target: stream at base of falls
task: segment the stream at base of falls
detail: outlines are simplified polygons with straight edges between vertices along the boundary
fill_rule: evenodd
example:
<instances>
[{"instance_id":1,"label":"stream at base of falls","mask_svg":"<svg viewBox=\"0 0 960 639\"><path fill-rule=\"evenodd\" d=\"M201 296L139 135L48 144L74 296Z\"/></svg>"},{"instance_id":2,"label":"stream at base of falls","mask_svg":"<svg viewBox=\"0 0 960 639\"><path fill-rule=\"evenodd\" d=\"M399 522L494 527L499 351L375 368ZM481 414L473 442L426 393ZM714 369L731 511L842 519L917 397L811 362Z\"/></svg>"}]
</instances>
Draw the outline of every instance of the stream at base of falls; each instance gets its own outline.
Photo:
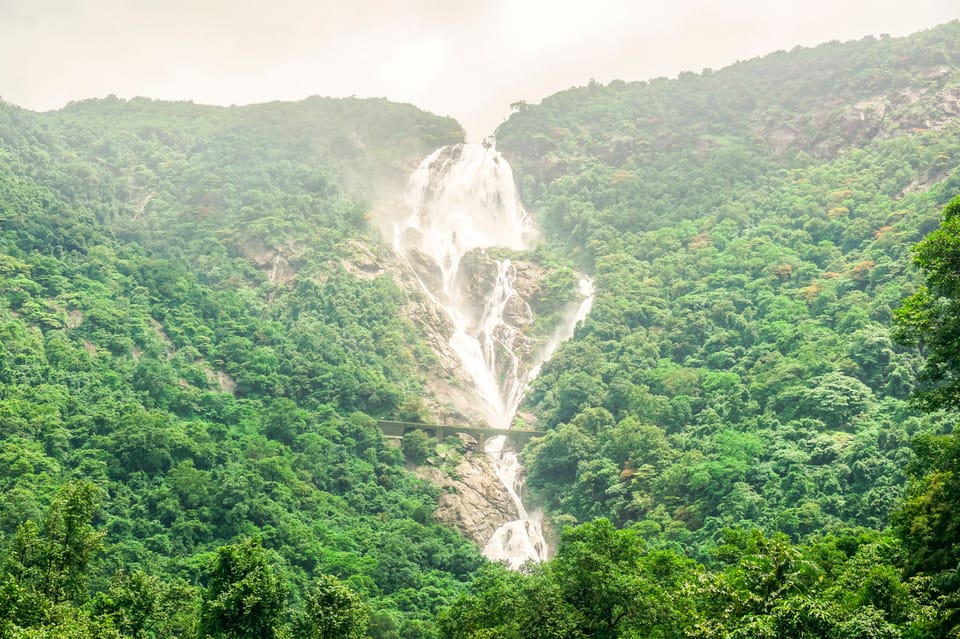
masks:
<instances>
[{"instance_id":1,"label":"stream at base of falls","mask_svg":"<svg viewBox=\"0 0 960 639\"><path fill-rule=\"evenodd\" d=\"M449 342L469 380L489 426L500 429L509 428L528 385L559 344L571 337L577 324L589 313L593 297L593 283L583 275L579 280L578 299L550 336L537 339L525 334L535 314L528 301L518 291L518 266L513 259L488 256L487 250L506 249L516 252L532 249L539 234L520 202L509 163L489 145L461 144L442 147L426 158L410 179L407 196L410 215L394 226L394 248L407 262L425 294L448 315L454 331ZM502 525L485 545L483 553L492 560L503 560L516 569L528 560L541 561L549 556L542 529L542 514L538 509L528 513L522 501L524 472L517 452L507 449L507 437L493 437L484 449L518 512L518 519ZM486 269L478 268L477 263L491 266Z\"/></svg>"}]
</instances>

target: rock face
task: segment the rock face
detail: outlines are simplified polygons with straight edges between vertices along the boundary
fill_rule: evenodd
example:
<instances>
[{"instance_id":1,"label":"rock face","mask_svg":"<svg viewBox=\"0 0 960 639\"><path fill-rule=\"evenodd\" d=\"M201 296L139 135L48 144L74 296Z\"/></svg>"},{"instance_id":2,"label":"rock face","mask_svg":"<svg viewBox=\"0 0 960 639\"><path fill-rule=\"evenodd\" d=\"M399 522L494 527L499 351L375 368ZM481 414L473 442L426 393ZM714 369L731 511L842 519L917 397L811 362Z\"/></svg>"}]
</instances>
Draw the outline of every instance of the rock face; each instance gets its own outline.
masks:
<instances>
[{"instance_id":1,"label":"rock face","mask_svg":"<svg viewBox=\"0 0 960 639\"><path fill-rule=\"evenodd\" d=\"M960 116L960 86L948 82L940 85L951 73L946 68L934 70L925 77L929 88L910 87L863 97L852 104L826 105L792 122L771 121L759 128L756 133L774 153L781 153L789 149L798 149L821 158L834 157L844 149L861 146L869 140L895 137L905 131L938 131Z\"/></svg>"},{"instance_id":2,"label":"rock face","mask_svg":"<svg viewBox=\"0 0 960 639\"><path fill-rule=\"evenodd\" d=\"M435 358L433 362L425 363L418 372L424 379L426 393L423 399L434 420L441 423L482 423L485 418L484 412L478 408L478 399L472 386L472 382L462 369L459 359L448 343L454 330L450 319L435 303L416 289L410 289L407 283L410 299L403 309L404 315L419 328L421 336L430 347Z\"/></svg>"},{"instance_id":3,"label":"rock face","mask_svg":"<svg viewBox=\"0 0 960 639\"><path fill-rule=\"evenodd\" d=\"M428 290L438 290L442 289L442 285L443 275L440 268L432 259L413 242L405 255L411 267L424 284ZM415 242L417 235L415 230L410 229L405 233L405 237L408 241Z\"/></svg>"},{"instance_id":4,"label":"rock face","mask_svg":"<svg viewBox=\"0 0 960 639\"><path fill-rule=\"evenodd\" d=\"M524 333L533 323L534 316L531 306L541 293L542 281L546 274L545 270L534 263L520 259L511 259L513 294L508 298L503 312L507 324ZM474 249L465 254L461 261L456 284L460 295L466 300L476 301L472 304L474 324L478 326L481 321L482 301L488 299L493 291L498 277L499 261L482 249Z\"/></svg>"},{"instance_id":5,"label":"rock face","mask_svg":"<svg viewBox=\"0 0 960 639\"><path fill-rule=\"evenodd\" d=\"M286 283L294 278L300 265L300 257L304 249L295 242L288 242L276 247L270 247L259 240L249 240L240 243L239 248L242 253L253 261L259 269L268 273L268 277L271 282Z\"/></svg>"},{"instance_id":6,"label":"rock face","mask_svg":"<svg viewBox=\"0 0 960 639\"><path fill-rule=\"evenodd\" d=\"M497 528L518 517L517 509L498 478L488 456L481 453L474 453L463 458L452 473L448 474L436 467L424 466L417 469L418 475L446 490L440 498L435 516L442 523L455 527L481 546L487 542Z\"/></svg>"}]
</instances>

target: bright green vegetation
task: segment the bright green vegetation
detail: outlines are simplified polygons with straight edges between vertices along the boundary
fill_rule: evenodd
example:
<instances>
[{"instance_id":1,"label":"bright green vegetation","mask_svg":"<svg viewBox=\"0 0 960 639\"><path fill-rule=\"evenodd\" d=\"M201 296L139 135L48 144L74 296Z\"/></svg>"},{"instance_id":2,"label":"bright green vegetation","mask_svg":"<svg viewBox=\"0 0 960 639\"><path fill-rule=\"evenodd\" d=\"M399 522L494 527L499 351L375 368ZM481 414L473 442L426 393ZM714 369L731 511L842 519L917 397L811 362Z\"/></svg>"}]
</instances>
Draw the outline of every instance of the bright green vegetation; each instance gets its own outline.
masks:
<instances>
[{"instance_id":1,"label":"bright green vegetation","mask_svg":"<svg viewBox=\"0 0 960 639\"><path fill-rule=\"evenodd\" d=\"M242 575L220 576L229 557L219 547L255 536L259 561L284 590L256 578L256 588L266 588L263 614L279 624L292 624L316 607L315 581L337 576L369 606L378 637L415 635L481 563L479 551L456 533L432 521L437 492L405 471L400 451L385 444L374 417L409 418L418 411L416 365L428 355L399 311L404 296L388 274L354 273L361 258L374 263L380 253L365 222L365 207L348 185L400 179L434 146L462 136L456 123L382 101L309 100L304 103L233 109L110 99L73 105L61 112L38 115L0 104L0 460L0 522L8 552L6 605L15 623L65 637L65 627L99 615L101 608L77 610L67 606L101 592L110 619L137 587L166 607L169 597L186 598L209 633L232 622L218 613L218 597L242 597L219 579L244 581ZM55 552L23 560L14 548L35 549L34 537L66 544L47 513L60 490L77 479L94 485L78 518L98 530L98 550L59 577L29 576L58 559ZM133 636L180 636L177 629L134 632L117 620L116 631ZM284 254L288 276L271 278L276 252Z\"/></svg>"},{"instance_id":2,"label":"bright green vegetation","mask_svg":"<svg viewBox=\"0 0 960 639\"><path fill-rule=\"evenodd\" d=\"M926 284L904 302L895 314L900 329L897 336L901 342L913 345L922 345L926 358L921 378L932 384L918 391L917 395L921 403L930 408L944 408L955 409L960 407L960 319L960 279L958 279L957 266L960 262L960 200L954 198L945 209L943 221L938 229L928 235L915 247L914 261L926 275Z\"/></svg>"},{"instance_id":3,"label":"bright green vegetation","mask_svg":"<svg viewBox=\"0 0 960 639\"><path fill-rule=\"evenodd\" d=\"M485 568L472 583L469 591L440 616L443 636L458 639L489 637L508 639L551 639L637 637L705 639L736 637L756 639L816 638L844 638L943 637L931 619L933 598L925 594L925 579L904 580L896 563L900 556L896 543L875 533L856 530L794 546L782 535L767 537L757 532L729 531L707 569L673 549L649 549L637 529L617 530L605 519L566 529L556 559L525 574L510 573L499 567Z\"/></svg>"},{"instance_id":4,"label":"bright green vegetation","mask_svg":"<svg viewBox=\"0 0 960 639\"><path fill-rule=\"evenodd\" d=\"M796 539L849 524L884 529L904 486L914 435L948 432L956 419L949 414L921 414L907 399L920 380L921 352L893 342L892 310L918 286L909 247L938 225L940 209L960 188L960 125L954 104L960 91L960 24L953 23L908 39L866 40L777 54L714 72L646 83L593 85L560 93L533 107L523 107L499 130L499 139L553 245L575 255L595 279L598 292L593 311L577 335L545 368L527 401L551 435L526 450L530 486L560 524L607 517L618 526L635 526L651 544L682 548L689 556L706 559L729 527L757 527L767 534L782 532Z\"/></svg>"},{"instance_id":5,"label":"bright green vegetation","mask_svg":"<svg viewBox=\"0 0 960 639\"><path fill-rule=\"evenodd\" d=\"M378 417L415 422L424 412L419 374L434 358L404 314L405 294L385 267L390 256L369 225L369 203L395 193L421 156L463 136L457 123L383 100L327 100L233 108L106 98L41 115L0 104L0 637L381 637L385 638L640 637L948 637L959 627L960 447L956 438L960 157L960 22L905 39L881 39L798 50L678 79L571 89L516 111L497 136L547 237L536 258L556 272L539 302L547 322L570 302L571 264L591 274L598 288L593 313L543 371L526 402L547 435L525 450L531 493L546 506L561 539L555 560L516 574L484 563L476 547L432 519L438 493L403 467L447 451L419 430L389 448L375 424Z\"/></svg>"},{"instance_id":6,"label":"bright green vegetation","mask_svg":"<svg viewBox=\"0 0 960 639\"><path fill-rule=\"evenodd\" d=\"M960 583L957 566L960 559L960 439L953 433L946 435L921 434L914 439L906 494L895 502L892 530L885 532L835 523L809 533L798 544L782 532L763 534L752 521L730 525L694 551L701 561L692 560L677 543L668 543L645 521L618 530L607 518L563 529L556 558L545 564L514 574L499 566L485 568L451 607L440 614L441 636L452 639L501 638L645 637L678 638L841 638L954 637L960 628ZM943 224L916 246L915 259L927 282L897 310L899 340L927 345L929 353L920 375L934 383L917 396L928 408L956 408L955 378L960 372L955 349L960 270L956 247L960 244L960 194L945 207ZM641 437L667 439L652 426L635 431ZM835 391L836 380L820 380L817 387ZM543 449L534 449L534 462L545 463ZM553 445L549 435L540 446Z\"/></svg>"}]
</instances>

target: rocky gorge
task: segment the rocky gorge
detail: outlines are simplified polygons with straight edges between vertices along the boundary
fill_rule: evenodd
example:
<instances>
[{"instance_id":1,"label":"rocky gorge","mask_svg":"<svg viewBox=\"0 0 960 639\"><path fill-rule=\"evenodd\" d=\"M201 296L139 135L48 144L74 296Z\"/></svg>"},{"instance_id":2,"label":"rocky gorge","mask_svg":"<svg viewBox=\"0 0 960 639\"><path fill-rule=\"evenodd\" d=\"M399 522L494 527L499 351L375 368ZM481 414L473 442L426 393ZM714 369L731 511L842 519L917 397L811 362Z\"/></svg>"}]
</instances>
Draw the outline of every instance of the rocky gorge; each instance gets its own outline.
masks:
<instances>
[{"instance_id":1,"label":"rocky gorge","mask_svg":"<svg viewBox=\"0 0 960 639\"><path fill-rule=\"evenodd\" d=\"M491 146L455 145L438 149L423 161L411 178L406 201L406 215L393 223L393 244L406 287L416 282L408 314L432 349L438 365L425 372L433 418L447 423L475 423L501 429L510 428L528 383L562 340L570 337L591 306L592 290L588 279L567 268L539 263L533 251L538 233L519 201L509 165ZM484 448L459 459L451 473L421 468L421 475L445 488L435 516L457 527L483 547L487 557L505 560L516 568L528 560L545 560L549 553L541 528L542 515L536 510L529 514L523 504L523 472L517 453L507 447L504 438L493 438Z\"/></svg>"}]
</instances>

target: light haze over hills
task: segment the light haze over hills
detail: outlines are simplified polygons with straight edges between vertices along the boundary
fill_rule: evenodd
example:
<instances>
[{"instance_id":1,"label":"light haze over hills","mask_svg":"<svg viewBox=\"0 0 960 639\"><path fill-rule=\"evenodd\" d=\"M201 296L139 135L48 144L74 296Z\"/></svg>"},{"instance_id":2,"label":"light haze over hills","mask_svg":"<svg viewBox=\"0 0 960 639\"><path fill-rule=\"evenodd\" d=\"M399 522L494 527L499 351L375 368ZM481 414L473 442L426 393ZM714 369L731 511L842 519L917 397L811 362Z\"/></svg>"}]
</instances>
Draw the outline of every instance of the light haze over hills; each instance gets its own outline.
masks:
<instances>
[{"instance_id":1,"label":"light haze over hills","mask_svg":"<svg viewBox=\"0 0 960 639\"><path fill-rule=\"evenodd\" d=\"M721 66L781 49L882 34L903 35L960 17L960 9L953 0L875 1L786 0L781 2L686 0L666 4L611 0L593 2L420 0L402 3L368 0L346 3L287 0L270 3L216 0L133 3L122 0L3 0L0 4L0 97L33 110L57 109L69 101L112 94L225 105L299 99L311 95L385 97L458 118L474 141L487 136L509 113L509 104L519 100L534 102L565 87L613 79L640 80Z\"/></svg>"}]
</instances>

